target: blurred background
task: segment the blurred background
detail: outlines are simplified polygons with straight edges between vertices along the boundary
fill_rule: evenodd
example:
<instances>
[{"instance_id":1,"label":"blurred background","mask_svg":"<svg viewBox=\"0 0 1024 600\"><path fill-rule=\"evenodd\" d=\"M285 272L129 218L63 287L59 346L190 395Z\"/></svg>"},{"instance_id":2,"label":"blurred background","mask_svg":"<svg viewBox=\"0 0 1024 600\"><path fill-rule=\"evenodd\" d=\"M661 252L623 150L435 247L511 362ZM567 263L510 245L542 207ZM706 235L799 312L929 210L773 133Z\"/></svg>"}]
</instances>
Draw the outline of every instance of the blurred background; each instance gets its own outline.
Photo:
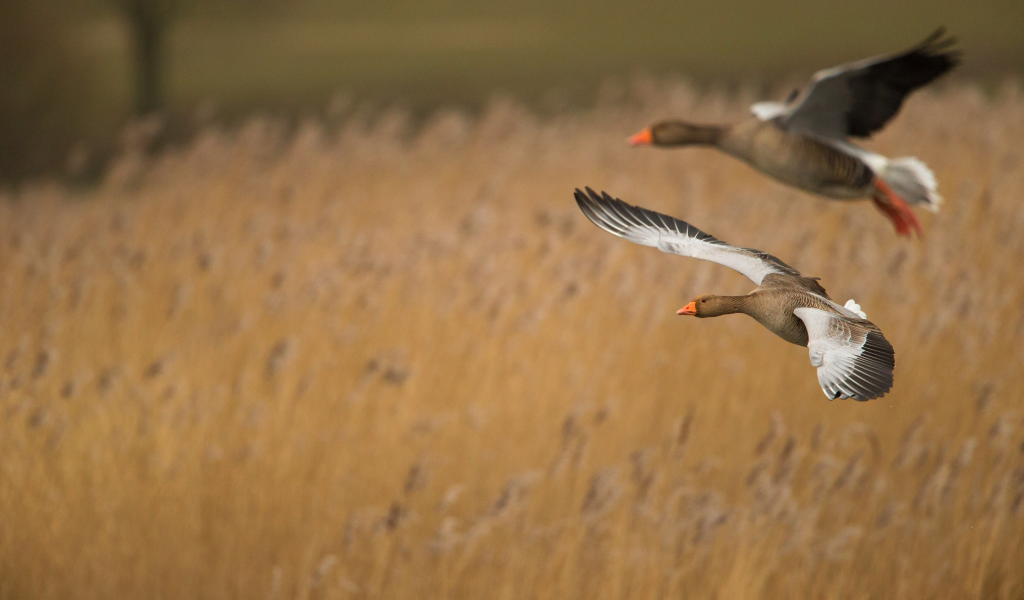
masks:
<instances>
[{"instance_id":1,"label":"blurred background","mask_svg":"<svg viewBox=\"0 0 1024 600\"><path fill-rule=\"evenodd\" d=\"M1024 237L1024 2L1002 1L562 2L532 0L342 3L323 0L5 0L0 3L0 600L91 598L422 599L999 599L1024 599ZM889 156L917 156L933 169L946 202L938 213L919 212L925 236L908 242L867 202L829 202L773 181L728 156L705 149L630 148L625 137L659 118L725 123L745 117L752 101L782 97L819 68L910 47L943 24L962 41L963 67L908 98L899 115L864 146ZM684 219L726 241L770 252L822 283L838 302L854 298L896 348L895 387L883 398L864 403L825 400L804 347L786 344L748 318L684 319L674 312L699 293L746 294L751 282L729 269L636 246L594 228L571 198L584 185Z\"/></svg>"},{"instance_id":2,"label":"blurred background","mask_svg":"<svg viewBox=\"0 0 1024 600\"><path fill-rule=\"evenodd\" d=\"M959 74L990 84L1024 65L1024 7L1013 0L966 3L953 1L861 2L784 0L776 3L651 1L642 3L509 1L482 3L461 0L353 2L318 0L68 0L50 1L8 0L0 9L0 176L7 181L44 172L98 170L111 151L118 132L130 116L159 110L165 120L165 137L186 138L199 120L230 122L258 110L290 115L343 113L357 102L400 103L417 115L445 105L476 109L496 94L508 94L541 111L554 111L591 102L599 83L637 73L682 75L697 83L773 82L843 61L904 48L944 23L971 49Z\"/></svg>"}]
</instances>

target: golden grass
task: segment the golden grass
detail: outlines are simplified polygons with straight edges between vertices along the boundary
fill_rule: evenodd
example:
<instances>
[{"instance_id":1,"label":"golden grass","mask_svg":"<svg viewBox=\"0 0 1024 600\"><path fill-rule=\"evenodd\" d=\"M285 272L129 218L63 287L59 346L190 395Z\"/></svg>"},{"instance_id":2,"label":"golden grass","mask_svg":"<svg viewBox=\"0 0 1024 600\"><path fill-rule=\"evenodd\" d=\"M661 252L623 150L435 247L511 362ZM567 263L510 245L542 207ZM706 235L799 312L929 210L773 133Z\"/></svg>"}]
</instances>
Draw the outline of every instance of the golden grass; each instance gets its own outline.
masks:
<instances>
[{"instance_id":1,"label":"golden grass","mask_svg":"<svg viewBox=\"0 0 1024 600\"><path fill-rule=\"evenodd\" d=\"M413 135L401 113L353 119L336 134L309 122L292 134L272 120L255 119L237 133L211 129L187 147L149 160L128 149L99 190L78 192L42 182L0 202L0 598L1021 598L1024 589L1024 466L1021 430L1024 317L1024 97L1011 87L989 101L968 86L917 95L872 147L892 155L917 154L935 169L948 203L936 217L924 213L925 240L906 243L869 204L828 203L782 186L715 152L630 150L623 138L653 118L675 114L716 121L741 115L752 93L696 95L688 86L640 82L592 110L543 121L511 103L497 101L478 119L445 112ZM584 184L686 219L725 240L770 251L808 274L818 275L837 301L855 297L897 348L896 385L889 396L867 403L825 401L804 348L787 345L747 318L680 319L673 312L697 293L744 293L750 282L723 268L639 248L596 229L577 211L570 191Z\"/></svg>"}]
</instances>

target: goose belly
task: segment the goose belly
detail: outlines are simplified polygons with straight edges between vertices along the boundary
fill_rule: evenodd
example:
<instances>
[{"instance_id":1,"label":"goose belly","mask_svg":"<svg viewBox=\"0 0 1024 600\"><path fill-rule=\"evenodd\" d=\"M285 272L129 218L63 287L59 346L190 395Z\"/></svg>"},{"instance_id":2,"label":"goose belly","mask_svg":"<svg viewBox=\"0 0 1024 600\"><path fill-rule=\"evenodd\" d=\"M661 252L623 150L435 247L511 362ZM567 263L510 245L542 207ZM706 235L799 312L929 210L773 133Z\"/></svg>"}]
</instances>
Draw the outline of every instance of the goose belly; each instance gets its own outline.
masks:
<instances>
[{"instance_id":1,"label":"goose belly","mask_svg":"<svg viewBox=\"0 0 1024 600\"><path fill-rule=\"evenodd\" d=\"M793 312L797 308L806 304L805 299L799 294L793 294L790 289L762 289L750 295L755 298L751 303L747 313L767 329L789 343L801 346L806 346L808 342L808 336L806 328L803 323Z\"/></svg>"},{"instance_id":2,"label":"goose belly","mask_svg":"<svg viewBox=\"0 0 1024 600\"><path fill-rule=\"evenodd\" d=\"M769 330L785 341L798 346L807 346L808 340L807 330L802 321L791 312L786 314L776 315L766 315L763 317L754 316L756 320Z\"/></svg>"},{"instance_id":3,"label":"goose belly","mask_svg":"<svg viewBox=\"0 0 1024 600\"><path fill-rule=\"evenodd\" d=\"M836 149L812 139L783 132L773 125L767 124L748 137L748 144L738 144L731 147L723 143L723 149L746 162L763 173L783 183L814 193L836 199L849 200L869 197L873 174L863 162Z\"/></svg>"}]
</instances>

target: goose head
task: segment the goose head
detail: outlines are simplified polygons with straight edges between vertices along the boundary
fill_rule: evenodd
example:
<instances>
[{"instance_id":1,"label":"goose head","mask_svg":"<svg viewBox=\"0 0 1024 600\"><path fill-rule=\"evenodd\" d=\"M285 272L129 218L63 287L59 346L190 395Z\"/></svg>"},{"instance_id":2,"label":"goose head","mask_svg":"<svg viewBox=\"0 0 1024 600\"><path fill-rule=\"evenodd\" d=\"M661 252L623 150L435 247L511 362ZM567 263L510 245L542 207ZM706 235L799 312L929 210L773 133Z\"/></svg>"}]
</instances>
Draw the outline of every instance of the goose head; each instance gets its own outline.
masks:
<instances>
[{"instance_id":1,"label":"goose head","mask_svg":"<svg viewBox=\"0 0 1024 600\"><path fill-rule=\"evenodd\" d=\"M629 138L630 144L634 146L643 145L668 146L714 144L720 136L722 129L716 126L699 125L674 120L656 123L640 131Z\"/></svg>"},{"instance_id":2,"label":"goose head","mask_svg":"<svg viewBox=\"0 0 1024 600\"><path fill-rule=\"evenodd\" d=\"M726 314L732 314L741 311L740 303L743 299L732 296L719 296L707 294L698 296L692 301L682 308L677 311L678 315L694 316L700 318L714 317Z\"/></svg>"}]
</instances>

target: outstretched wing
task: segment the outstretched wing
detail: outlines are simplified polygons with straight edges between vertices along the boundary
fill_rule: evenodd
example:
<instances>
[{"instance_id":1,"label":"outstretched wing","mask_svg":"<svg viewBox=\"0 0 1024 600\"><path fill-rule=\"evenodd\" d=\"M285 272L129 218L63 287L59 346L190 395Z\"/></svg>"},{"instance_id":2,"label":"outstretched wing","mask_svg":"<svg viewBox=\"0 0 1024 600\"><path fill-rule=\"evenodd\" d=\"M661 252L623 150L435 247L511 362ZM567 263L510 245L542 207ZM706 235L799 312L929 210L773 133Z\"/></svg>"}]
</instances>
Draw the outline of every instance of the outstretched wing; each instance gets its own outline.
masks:
<instances>
[{"instance_id":1,"label":"outstretched wing","mask_svg":"<svg viewBox=\"0 0 1024 600\"><path fill-rule=\"evenodd\" d=\"M871 58L819 71L813 76L810 84L781 110L777 103L760 103L751 109L764 120L778 118L778 123L787 130L834 139L842 139L848 136L867 137L879 130L897 114L906 96L950 70L960 62L960 52L949 49L956 42L955 38L945 37L945 30L941 28L919 44L901 53Z\"/></svg>"},{"instance_id":2,"label":"outstretched wing","mask_svg":"<svg viewBox=\"0 0 1024 600\"><path fill-rule=\"evenodd\" d=\"M819 308L802 307L794 310L794 314L804 323L809 336L808 346L811 364L816 367L820 386L829 399L848 398L864 401L880 397L886 394L892 387L895 362L893 348L878 329L868 321L851 319Z\"/></svg>"},{"instance_id":3,"label":"outstretched wing","mask_svg":"<svg viewBox=\"0 0 1024 600\"><path fill-rule=\"evenodd\" d=\"M574 192L577 204L589 219L604 230L638 244L655 247L665 252L712 262L732 268L759 285L767 274L777 273L800 276L799 272L773 256L757 250L732 246L708 234L685 222L663 214L628 204L605 193L599 195L588 187L585 192L578 189Z\"/></svg>"}]
</instances>

